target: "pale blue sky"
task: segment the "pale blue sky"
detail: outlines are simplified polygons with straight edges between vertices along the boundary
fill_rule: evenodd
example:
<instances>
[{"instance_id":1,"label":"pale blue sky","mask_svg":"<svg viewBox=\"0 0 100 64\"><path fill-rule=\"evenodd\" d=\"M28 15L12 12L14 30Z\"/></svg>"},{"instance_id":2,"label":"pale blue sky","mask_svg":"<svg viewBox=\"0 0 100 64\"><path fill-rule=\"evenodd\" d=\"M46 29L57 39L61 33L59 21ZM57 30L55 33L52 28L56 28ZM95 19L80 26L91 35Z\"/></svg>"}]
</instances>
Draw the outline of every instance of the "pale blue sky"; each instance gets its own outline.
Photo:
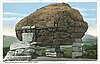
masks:
<instances>
[{"instance_id":1,"label":"pale blue sky","mask_svg":"<svg viewBox=\"0 0 100 64\"><path fill-rule=\"evenodd\" d=\"M50 2L46 3L4 3L3 6L3 21L4 19L3 24L4 30L3 28L4 34L5 35L10 35L15 36L14 29L17 22L26 16L40 8L49 4L52 4ZM98 35L96 33L96 27L97 23L96 25L97 21L97 3L95 2L68 2L68 5L69 3L71 7L74 8L78 9L83 16L84 19L87 23L88 21L89 27L89 28L87 32L87 34L96 35L94 36ZM12 35L11 33L12 31Z\"/></svg>"}]
</instances>

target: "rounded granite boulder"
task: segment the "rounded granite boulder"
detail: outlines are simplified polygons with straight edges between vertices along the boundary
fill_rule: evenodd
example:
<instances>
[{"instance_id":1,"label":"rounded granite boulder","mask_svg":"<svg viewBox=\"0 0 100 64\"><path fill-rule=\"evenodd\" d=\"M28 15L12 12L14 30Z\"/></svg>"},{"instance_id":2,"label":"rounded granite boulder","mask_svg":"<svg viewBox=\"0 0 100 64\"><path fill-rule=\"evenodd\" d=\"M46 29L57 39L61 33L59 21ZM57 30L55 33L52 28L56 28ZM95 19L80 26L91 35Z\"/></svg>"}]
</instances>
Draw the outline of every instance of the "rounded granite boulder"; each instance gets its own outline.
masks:
<instances>
[{"instance_id":1,"label":"rounded granite boulder","mask_svg":"<svg viewBox=\"0 0 100 64\"><path fill-rule=\"evenodd\" d=\"M16 36L17 36L19 40L22 40L22 32L20 31L16 31L19 30L24 26L31 26L42 27L46 27L49 29L42 29L38 31L37 36L37 38L36 36L38 42L41 42L45 44L47 43L48 44L73 44L71 43L75 40L74 39L78 38L82 38L87 30L88 29L88 25L87 22L85 22L82 16L79 11L71 7L69 4L65 3L54 3L56 4L51 4L43 7L39 9L38 9L34 12L24 18L17 23L15 28L16 32Z\"/></svg>"}]
</instances>

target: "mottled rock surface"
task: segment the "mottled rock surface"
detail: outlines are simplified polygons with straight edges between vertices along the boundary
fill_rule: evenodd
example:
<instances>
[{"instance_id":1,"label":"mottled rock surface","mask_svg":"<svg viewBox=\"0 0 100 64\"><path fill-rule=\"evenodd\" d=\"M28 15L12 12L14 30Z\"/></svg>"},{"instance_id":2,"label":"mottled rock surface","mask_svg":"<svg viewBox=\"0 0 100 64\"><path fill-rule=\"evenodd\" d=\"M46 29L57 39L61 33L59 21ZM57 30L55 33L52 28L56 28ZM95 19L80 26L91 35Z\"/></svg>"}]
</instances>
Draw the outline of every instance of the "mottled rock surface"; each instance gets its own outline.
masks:
<instances>
[{"instance_id":1,"label":"mottled rock surface","mask_svg":"<svg viewBox=\"0 0 100 64\"><path fill-rule=\"evenodd\" d=\"M65 3L55 3L57 4L52 4L48 5L36 10L36 11L27 16L21 20L17 23L15 28L16 30L20 30L21 28L21 27L25 26L29 26L44 27L48 27L48 29L43 29L38 31L37 36L37 40L38 42L42 42L43 44L47 44L45 43L50 44L73 44L71 43L75 40L74 39L78 38L82 38L87 30L88 29L88 25L87 22L85 22L82 16L79 11L71 7L69 4ZM22 40L22 33L21 31L17 31L16 33L16 37L17 36L19 40ZM58 28L53 28L53 29L49 27L56 27Z\"/></svg>"}]
</instances>

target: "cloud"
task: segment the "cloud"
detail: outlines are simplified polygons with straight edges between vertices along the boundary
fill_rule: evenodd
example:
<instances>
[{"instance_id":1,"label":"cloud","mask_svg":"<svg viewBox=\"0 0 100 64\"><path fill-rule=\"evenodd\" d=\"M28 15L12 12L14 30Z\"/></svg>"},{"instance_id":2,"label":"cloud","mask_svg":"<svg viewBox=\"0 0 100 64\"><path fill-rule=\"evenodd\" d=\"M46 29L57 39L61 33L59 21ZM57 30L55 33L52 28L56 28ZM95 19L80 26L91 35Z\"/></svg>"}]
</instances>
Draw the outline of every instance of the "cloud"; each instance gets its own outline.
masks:
<instances>
[{"instance_id":1,"label":"cloud","mask_svg":"<svg viewBox=\"0 0 100 64\"><path fill-rule=\"evenodd\" d=\"M84 19L88 21L92 21L96 22L97 20L97 18L86 18Z\"/></svg>"},{"instance_id":2,"label":"cloud","mask_svg":"<svg viewBox=\"0 0 100 64\"><path fill-rule=\"evenodd\" d=\"M97 36L97 23L95 23L91 26L93 27L89 27L86 33L87 34L94 35L92 36Z\"/></svg>"},{"instance_id":3,"label":"cloud","mask_svg":"<svg viewBox=\"0 0 100 64\"><path fill-rule=\"evenodd\" d=\"M23 14L11 12L5 12L2 14L4 14L3 18L3 22L4 28L6 26L7 27L15 25L18 21L19 21L25 16L27 15L25 14Z\"/></svg>"},{"instance_id":4,"label":"cloud","mask_svg":"<svg viewBox=\"0 0 100 64\"><path fill-rule=\"evenodd\" d=\"M3 29L10 28L16 27L14 26L23 18L19 17L10 17L8 18L3 18Z\"/></svg>"},{"instance_id":5,"label":"cloud","mask_svg":"<svg viewBox=\"0 0 100 64\"><path fill-rule=\"evenodd\" d=\"M12 28L6 27L8 28L4 28L3 31L3 35L14 36L16 36L15 29L13 26Z\"/></svg>"},{"instance_id":6,"label":"cloud","mask_svg":"<svg viewBox=\"0 0 100 64\"><path fill-rule=\"evenodd\" d=\"M96 11L98 9L94 8L85 8L73 7L74 8L80 11L80 12L87 11Z\"/></svg>"},{"instance_id":7,"label":"cloud","mask_svg":"<svg viewBox=\"0 0 100 64\"><path fill-rule=\"evenodd\" d=\"M7 17L2 19L5 21L12 21L21 20L21 17Z\"/></svg>"},{"instance_id":8,"label":"cloud","mask_svg":"<svg viewBox=\"0 0 100 64\"><path fill-rule=\"evenodd\" d=\"M82 16L86 17L90 16L90 15L86 13L80 12Z\"/></svg>"},{"instance_id":9,"label":"cloud","mask_svg":"<svg viewBox=\"0 0 100 64\"><path fill-rule=\"evenodd\" d=\"M88 23L89 27L90 28L94 28L95 27L96 29L97 23L97 19L95 18L85 18L84 20Z\"/></svg>"},{"instance_id":10,"label":"cloud","mask_svg":"<svg viewBox=\"0 0 100 64\"><path fill-rule=\"evenodd\" d=\"M86 17L96 17L96 10L98 9L94 8L85 8L73 7L78 10L79 10L79 11L83 17L83 18ZM91 15L91 13L92 13L92 14Z\"/></svg>"},{"instance_id":11,"label":"cloud","mask_svg":"<svg viewBox=\"0 0 100 64\"><path fill-rule=\"evenodd\" d=\"M97 28L89 28L86 33L87 34L94 35L92 36L97 36Z\"/></svg>"},{"instance_id":12,"label":"cloud","mask_svg":"<svg viewBox=\"0 0 100 64\"><path fill-rule=\"evenodd\" d=\"M3 34L6 35L15 36L15 26L19 20L20 21L25 15L26 17L26 14L23 14L11 12L4 12L3 15L4 13L3 20Z\"/></svg>"},{"instance_id":13,"label":"cloud","mask_svg":"<svg viewBox=\"0 0 100 64\"><path fill-rule=\"evenodd\" d=\"M14 36L16 36L15 31L15 26L17 23L21 18L19 17L11 17L9 18L4 18L3 21L3 35Z\"/></svg>"},{"instance_id":14,"label":"cloud","mask_svg":"<svg viewBox=\"0 0 100 64\"><path fill-rule=\"evenodd\" d=\"M2 14L6 15L17 16L26 16L26 14L17 13L13 12L5 12Z\"/></svg>"}]
</instances>

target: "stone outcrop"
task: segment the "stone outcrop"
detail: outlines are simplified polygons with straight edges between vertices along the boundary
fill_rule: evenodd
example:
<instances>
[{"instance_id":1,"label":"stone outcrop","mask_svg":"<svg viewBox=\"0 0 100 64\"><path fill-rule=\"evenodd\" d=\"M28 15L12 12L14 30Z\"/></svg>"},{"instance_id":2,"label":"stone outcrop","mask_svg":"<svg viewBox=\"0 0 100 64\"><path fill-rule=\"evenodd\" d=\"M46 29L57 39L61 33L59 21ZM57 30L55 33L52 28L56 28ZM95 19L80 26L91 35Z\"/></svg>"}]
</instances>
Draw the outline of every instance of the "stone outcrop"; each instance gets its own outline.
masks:
<instances>
[{"instance_id":1,"label":"stone outcrop","mask_svg":"<svg viewBox=\"0 0 100 64\"><path fill-rule=\"evenodd\" d=\"M29 50L30 50L29 47L30 47L28 43L25 43L21 42L23 43L18 42L13 44L10 46L10 49L7 54L3 60L4 61L24 61L32 59L31 58L31 56Z\"/></svg>"},{"instance_id":2,"label":"stone outcrop","mask_svg":"<svg viewBox=\"0 0 100 64\"><path fill-rule=\"evenodd\" d=\"M39 28L40 26L40 28L42 27L46 27L49 29L42 29L37 32L37 40L38 42L42 42L42 45L44 42L44 44L48 43L46 44L72 44L73 41L77 38L82 38L87 30L88 29L88 25L87 22L85 22L82 16L79 11L71 7L69 4L65 3L55 3L57 4L52 4L48 5L36 10L36 11L27 16L21 20L17 23L15 28L16 32L16 36L17 36L19 40L22 40L22 32L20 31L16 31L18 30L22 30L20 29L24 26L35 26Z\"/></svg>"}]
</instances>

